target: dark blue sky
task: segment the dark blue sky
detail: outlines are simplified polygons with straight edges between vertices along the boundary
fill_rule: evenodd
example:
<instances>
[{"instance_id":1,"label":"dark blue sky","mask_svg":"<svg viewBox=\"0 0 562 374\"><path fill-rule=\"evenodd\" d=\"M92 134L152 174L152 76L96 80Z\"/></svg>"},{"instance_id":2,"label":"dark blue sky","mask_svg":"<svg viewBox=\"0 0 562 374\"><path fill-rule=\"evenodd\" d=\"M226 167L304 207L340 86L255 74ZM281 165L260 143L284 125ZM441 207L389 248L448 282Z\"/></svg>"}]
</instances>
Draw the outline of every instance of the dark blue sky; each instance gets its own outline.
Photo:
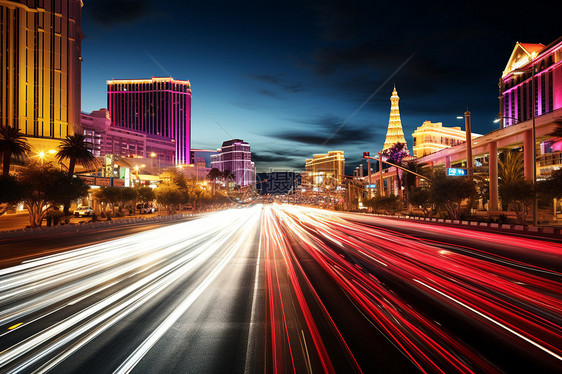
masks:
<instances>
[{"instance_id":1,"label":"dark blue sky","mask_svg":"<svg viewBox=\"0 0 562 374\"><path fill-rule=\"evenodd\" d=\"M166 76L192 81L192 147L216 149L228 138L241 138L250 143L258 171L277 169L303 169L305 158L334 149L344 149L348 170L357 166L363 151L378 152L382 147L389 118L391 90L394 83L398 90L403 128L410 150L413 130L425 120L456 126L464 124L455 118L469 108L473 116L473 131L483 134L497 128L492 122L498 111L498 80L517 41L548 44L560 36L558 11L529 3L523 7L514 2L444 2L316 1L214 1L86 0L83 9L82 27L86 36L82 45L82 110L88 112L106 106L106 80ZM372 95L372 99L360 107Z\"/></svg>"}]
</instances>

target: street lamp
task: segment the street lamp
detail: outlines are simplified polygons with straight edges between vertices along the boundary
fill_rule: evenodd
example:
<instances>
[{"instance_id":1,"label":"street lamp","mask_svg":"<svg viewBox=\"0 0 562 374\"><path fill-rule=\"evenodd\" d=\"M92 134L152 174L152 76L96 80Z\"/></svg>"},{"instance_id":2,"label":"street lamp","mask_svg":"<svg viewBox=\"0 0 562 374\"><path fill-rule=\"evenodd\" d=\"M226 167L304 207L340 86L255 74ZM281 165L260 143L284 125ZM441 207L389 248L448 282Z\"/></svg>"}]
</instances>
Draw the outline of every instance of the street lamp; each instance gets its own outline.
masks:
<instances>
[{"instance_id":1,"label":"street lamp","mask_svg":"<svg viewBox=\"0 0 562 374\"><path fill-rule=\"evenodd\" d=\"M494 123L498 123L503 119L510 119L515 121L514 125L515 124L522 122L517 118L515 117L505 116L499 116L492 122ZM500 128L502 128L501 126Z\"/></svg>"},{"instance_id":2,"label":"street lamp","mask_svg":"<svg viewBox=\"0 0 562 374\"><path fill-rule=\"evenodd\" d=\"M43 151L39 151L37 155L41 162L41 166L42 165L44 164L44 160L46 156L45 152Z\"/></svg>"}]
</instances>

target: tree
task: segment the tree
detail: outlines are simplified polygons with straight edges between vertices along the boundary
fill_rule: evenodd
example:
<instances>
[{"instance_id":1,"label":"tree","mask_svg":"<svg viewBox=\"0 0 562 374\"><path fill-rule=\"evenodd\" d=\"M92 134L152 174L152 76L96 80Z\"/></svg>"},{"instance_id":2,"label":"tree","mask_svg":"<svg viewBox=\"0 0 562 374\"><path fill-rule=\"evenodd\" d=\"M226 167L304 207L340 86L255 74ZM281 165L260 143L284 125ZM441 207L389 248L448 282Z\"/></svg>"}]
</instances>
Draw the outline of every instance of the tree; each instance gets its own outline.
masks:
<instances>
[{"instance_id":1,"label":"tree","mask_svg":"<svg viewBox=\"0 0 562 374\"><path fill-rule=\"evenodd\" d=\"M562 169L558 169L552 172L552 173L546 180L539 182L538 187L538 192L549 197L558 199L562 198Z\"/></svg>"},{"instance_id":2,"label":"tree","mask_svg":"<svg viewBox=\"0 0 562 374\"><path fill-rule=\"evenodd\" d=\"M475 185L472 180L458 177L448 177L443 174L432 179L430 190L430 200L438 206L443 206L453 219L459 219L462 209L462 205L463 201L472 199L476 193Z\"/></svg>"},{"instance_id":3,"label":"tree","mask_svg":"<svg viewBox=\"0 0 562 374\"><path fill-rule=\"evenodd\" d=\"M386 158L387 161L398 166L402 166L402 161L405 157L409 155L409 153L406 147L406 143L397 142L389 148L382 151L382 156ZM400 176L400 170L397 170L398 187L401 188L402 182Z\"/></svg>"},{"instance_id":4,"label":"tree","mask_svg":"<svg viewBox=\"0 0 562 374\"><path fill-rule=\"evenodd\" d=\"M79 178L74 178L69 181L67 175L63 172L54 168L50 163L43 166L31 165L19 172L17 177L18 181L22 187L22 199L29 213L29 218L31 227L35 227L40 226L43 218L48 211L62 204L66 201L73 201L87 196L89 187Z\"/></svg>"},{"instance_id":5,"label":"tree","mask_svg":"<svg viewBox=\"0 0 562 374\"><path fill-rule=\"evenodd\" d=\"M137 191L135 188L129 187L122 187L121 189L120 187L121 197L121 201L125 206L128 202L131 206L131 211L135 210L134 209L134 205L135 201L137 198Z\"/></svg>"},{"instance_id":6,"label":"tree","mask_svg":"<svg viewBox=\"0 0 562 374\"><path fill-rule=\"evenodd\" d=\"M389 148L382 151L382 156L384 156L389 162L397 165L401 165L403 158L409 155L409 153L406 147L406 143L397 142Z\"/></svg>"},{"instance_id":7,"label":"tree","mask_svg":"<svg viewBox=\"0 0 562 374\"><path fill-rule=\"evenodd\" d=\"M417 188L413 188L409 194L409 203L417 207L423 211L424 217L428 217L433 207L433 204L431 200L431 194L429 190L425 188L419 187L415 187Z\"/></svg>"},{"instance_id":8,"label":"tree","mask_svg":"<svg viewBox=\"0 0 562 374\"><path fill-rule=\"evenodd\" d=\"M91 144L85 141L84 135L80 134L74 134L65 138L59 146L59 150L56 155L57 160L61 163L65 159L69 159L68 172L68 179L73 180L75 165L80 164L84 167L93 167L97 165L97 161L95 157L91 152ZM70 204L68 200L64 204L64 214L68 215Z\"/></svg>"},{"instance_id":9,"label":"tree","mask_svg":"<svg viewBox=\"0 0 562 374\"><path fill-rule=\"evenodd\" d=\"M95 192L94 197L101 202L106 204L110 204L112 208L112 213L114 213L115 205L122 202L122 198L121 187L103 187ZM105 206L104 209L105 212Z\"/></svg>"},{"instance_id":10,"label":"tree","mask_svg":"<svg viewBox=\"0 0 562 374\"><path fill-rule=\"evenodd\" d=\"M402 182L405 188L406 196L406 201L411 204L410 199L411 192L416 186L416 181L418 177L414 174L407 172L403 172ZM418 174L422 174L422 166L414 159L405 161L402 166L406 169L413 172Z\"/></svg>"},{"instance_id":11,"label":"tree","mask_svg":"<svg viewBox=\"0 0 562 374\"><path fill-rule=\"evenodd\" d=\"M224 175L223 174L220 170L216 168L212 168L209 172L207 177L213 182L213 195L215 194L216 188L216 180L222 177Z\"/></svg>"},{"instance_id":12,"label":"tree","mask_svg":"<svg viewBox=\"0 0 562 374\"><path fill-rule=\"evenodd\" d=\"M499 186L499 191L502 197L502 199L507 205L509 209L515 212L519 221L522 225L526 223L527 218L530 213L532 205L534 202L534 194L532 182L523 180L519 181L513 181L504 183Z\"/></svg>"},{"instance_id":13,"label":"tree","mask_svg":"<svg viewBox=\"0 0 562 374\"><path fill-rule=\"evenodd\" d=\"M375 212L382 212L387 214L394 215L397 211L401 209L402 205L400 199L396 196L393 195L389 196L377 196L371 199L370 199L365 202L367 206L372 208Z\"/></svg>"},{"instance_id":14,"label":"tree","mask_svg":"<svg viewBox=\"0 0 562 374\"><path fill-rule=\"evenodd\" d=\"M68 168L68 179L72 178L74 174L75 165L80 164L85 168L97 166L97 161L95 157L91 152L91 144L85 141L84 135L80 134L74 134L76 135L67 136L62 142L56 155L57 160L62 163L63 160L68 159L69 163Z\"/></svg>"},{"instance_id":15,"label":"tree","mask_svg":"<svg viewBox=\"0 0 562 374\"><path fill-rule=\"evenodd\" d=\"M16 128L9 126L0 125L0 153L3 159L3 176L9 175L9 170L11 162L12 156L17 160L19 160L28 153L31 149L25 138L25 134L21 133L19 128Z\"/></svg>"},{"instance_id":16,"label":"tree","mask_svg":"<svg viewBox=\"0 0 562 374\"><path fill-rule=\"evenodd\" d=\"M20 202L23 196L22 193L22 187L14 177L7 175L0 177L0 215L2 215L19 202Z\"/></svg>"},{"instance_id":17,"label":"tree","mask_svg":"<svg viewBox=\"0 0 562 374\"><path fill-rule=\"evenodd\" d=\"M174 211L178 205L182 203L184 199L184 197L181 190L175 185L167 183L162 183L155 189L156 198L157 202L162 205L165 206L168 211Z\"/></svg>"},{"instance_id":18,"label":"tree","mask_svg":"<svg viewBox=\"0 0 562 374\"><path fill-rule=\"evenodd\" d=\"M145 203L152 201L155 199L155 194L154 189L144 186L142 186L137 188L137 197L138 201Z\"/></svg>"},{"instance_id":19,"label":"tree","mask_svg":"<svg viewBox=\"0 0 562 374\"><path fill-rule=\"evenodd\" d=\"M522 181L524 178L524 156L523 152L516 150L510 150L501 153L499 157L498 164L498 170L499 184Z\"/></svg>"}]
</instances>

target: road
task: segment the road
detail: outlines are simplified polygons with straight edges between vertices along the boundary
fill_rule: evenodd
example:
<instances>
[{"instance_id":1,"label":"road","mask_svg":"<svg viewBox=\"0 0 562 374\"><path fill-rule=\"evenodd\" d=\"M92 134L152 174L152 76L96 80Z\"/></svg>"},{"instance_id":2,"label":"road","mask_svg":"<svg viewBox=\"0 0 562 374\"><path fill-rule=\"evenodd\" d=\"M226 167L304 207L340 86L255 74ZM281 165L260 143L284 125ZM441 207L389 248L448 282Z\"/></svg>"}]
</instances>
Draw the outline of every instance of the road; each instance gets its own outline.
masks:
<instances>
[{"instance_id":1,"label":"road","mask_svg":"<svg viewBox=\"0 0 562 374\"><path fill-rule=\"evenodd\" d=\"M195 220L159 227L148 226L128 232L105 233L96 244L81 245L76 238L59 239L60 247L71 246L64 251L26 261L0 270L0 372L137 373L326 372L373 372L396 373L421 372L560 372L562 368L562 244L554 242L422 223L394 220L285 205L268 205L217 212Z\"/></svg>"}]
</instances>

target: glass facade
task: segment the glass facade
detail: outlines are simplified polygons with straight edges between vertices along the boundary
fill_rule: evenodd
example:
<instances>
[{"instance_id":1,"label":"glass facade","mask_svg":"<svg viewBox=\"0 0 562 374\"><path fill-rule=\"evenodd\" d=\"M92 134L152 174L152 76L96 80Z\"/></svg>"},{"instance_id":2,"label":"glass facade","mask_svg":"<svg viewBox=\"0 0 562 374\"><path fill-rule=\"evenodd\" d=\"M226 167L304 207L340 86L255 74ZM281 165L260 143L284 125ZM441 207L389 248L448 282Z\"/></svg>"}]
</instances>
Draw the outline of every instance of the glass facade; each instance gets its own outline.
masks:
<instances>
[{"instance_id":1,"label":"glass facade","mask_svg":"<svg viewBox=\"0 0 562 374\"><path fill-rule=\"evenodd\" d=\"M25 1L10 1L0 0L0 83L0 122L18 128L24 133L31 137L61 139L74 132L74 128L80 122L80 82L81 40L83 36L80 28L81 8L81 0Z\"/></svg>"}]
</instances>

